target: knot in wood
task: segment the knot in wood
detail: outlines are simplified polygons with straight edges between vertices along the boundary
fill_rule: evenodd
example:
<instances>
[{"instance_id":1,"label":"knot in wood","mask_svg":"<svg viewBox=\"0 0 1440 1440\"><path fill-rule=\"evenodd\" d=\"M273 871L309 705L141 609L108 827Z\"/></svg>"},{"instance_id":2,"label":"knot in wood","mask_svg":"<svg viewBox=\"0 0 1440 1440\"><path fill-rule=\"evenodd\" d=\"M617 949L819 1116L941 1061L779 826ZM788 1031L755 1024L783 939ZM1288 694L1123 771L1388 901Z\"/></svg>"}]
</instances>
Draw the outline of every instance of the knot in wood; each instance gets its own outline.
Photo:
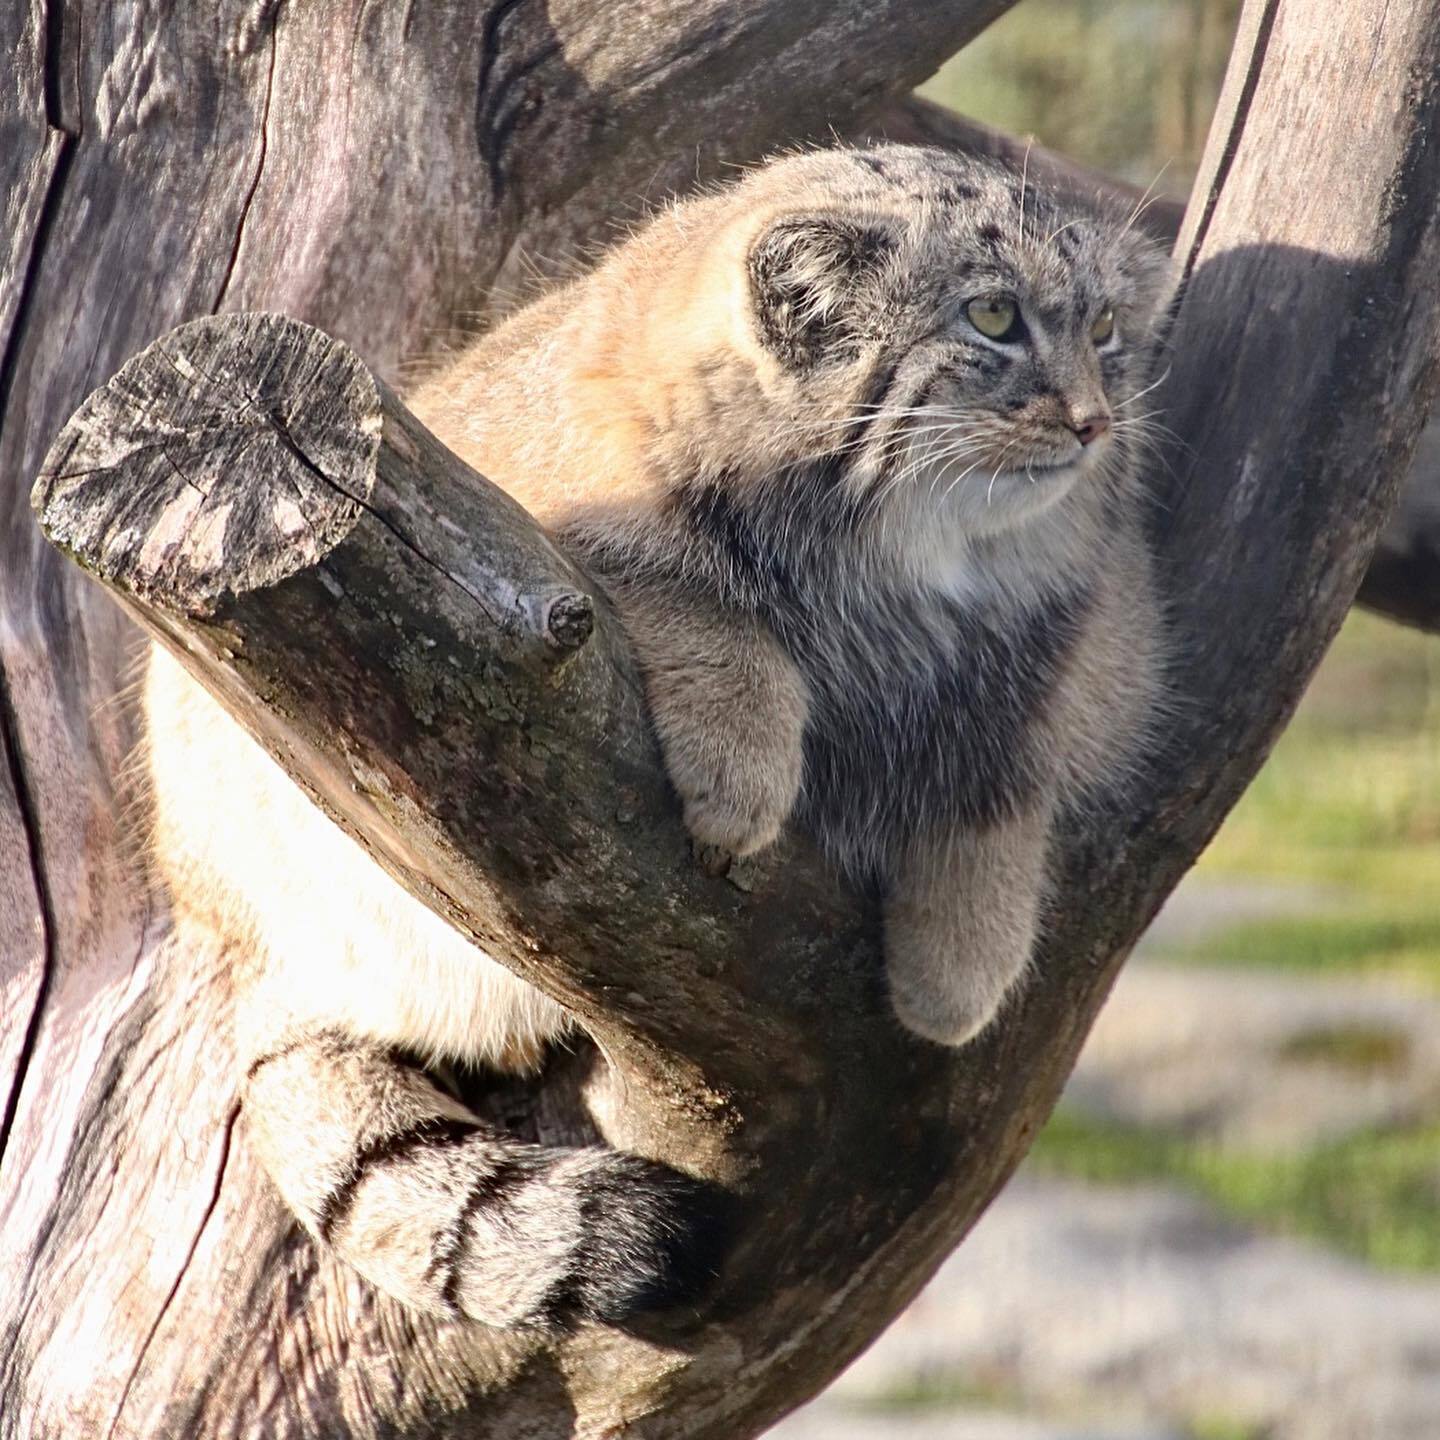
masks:
<instances>
[{"instance_id":1,"label":"knot in wood","mask_svg":"<svg viewBox=\"0 0 1440 1440\"><path fill-rule=\"evenodd\" d=\"M593 600L587 595L577 592L562 593L548 601L543 612L544 633L548 644L562 651L574 651L585 645L593 632L595 620Z\"/></svg>"}]
</instances>

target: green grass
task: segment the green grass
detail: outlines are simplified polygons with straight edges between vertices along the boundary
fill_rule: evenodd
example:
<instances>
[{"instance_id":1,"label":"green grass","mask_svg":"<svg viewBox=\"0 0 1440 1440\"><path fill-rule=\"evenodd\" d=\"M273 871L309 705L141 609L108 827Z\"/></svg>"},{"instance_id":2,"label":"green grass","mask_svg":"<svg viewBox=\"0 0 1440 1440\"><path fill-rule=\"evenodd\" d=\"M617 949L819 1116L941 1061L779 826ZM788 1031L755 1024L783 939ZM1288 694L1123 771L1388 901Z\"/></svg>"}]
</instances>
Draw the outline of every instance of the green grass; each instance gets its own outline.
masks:
<instances>
[{"instance_id":1,"label":"green grass","mask_svg":"<svg viewBox=\"0 0 1440 1440\"><path fill-rule=\"evenodd\" d=\"M1177 7L1172 0L1033 0L1004 16L938 72L920 93L1014 133L1035 133L1041 141L1083 161L1146 186L1159 175L1159 189L1184 195L1200 156L1239 8L1238 0L1209 0Z\"/></svg>"},{"instance_id":2,"label":"green grass","mask_svg":"<svg viewBox=\"0 0 1440 1440\"><path fill-rule=\"evenodd\" d=\"M1358 613L1348 621L1287 732L1198 865L1198 875L1317 884L1326 897L1309 912L1246 921L1206 936L1170 957L1318 976L1350 972L1402 977L1427 988L1440 988L1440 642ZM1037 1141L1033 1160L1038 1168L1106 1184L1165 1179L1187 1185L1233 1217L1276 1231L1307 1236L1382 1267L1440 1270L1440 1122L1394 1132L1363 1132L1295 1154L1252 1153L1162 1131L1096 1123L1063 1106ZM1381 1026L1342 1022L1294 1035L1281 1052L1293 1064L1323 1064L1366 1076L1404 1069L1409 1059L1406 1036Z\"/></svg>"},{"instance_id":3,"label":"green grass","mask_svg":"<svg viewBox=\"0 0 1440 1440\"><path fill-rule=\"evenodd\" d=\"M1357 612L1347 622L1295 716L1268 761L1199 863L1200 874L1254 876L1325 883L1370 904L1375 911L1440 909L1440 641Z\"/></svg>"},{"instance_id":4,"label":"green grass","mask_svg":"<svg viewBox=\"0 0 1440 1440\"><path fill-rule=\"evenodd\" d=\"M846 1398L846 1407L860 1413L922 1413L956 1410L992 1409L1018 1404L1015 1394L1002 1386L989 1383L951 1367L936 1366L906 1373L876 1392Z\"/></svg>"},{"instance_id":5,"label":"green grass","mask_svg":"<svg viewBox=\"0 0 1440 1440\"><path fill-rule=\"evenodd\" d=\"M1440 988L1440 901L1438 897L1431 910L1387 914L1368 908L1304 915L1286 915L1235 924L1180 949L1165 951L1167 958L1231 966L1249 966L1319 974L1369 972L1403 976L1426 986Z\"/></svg>"},{"instance_id":6,"label":"green grass","mask_svg":"<svg viewBox=\"0 0 1440 1440\"><path fill-rule=\"evenodd\" d=\"M1406 1270L1440 1270L1440 1123L1404 1132L1356 1135L1293 1157L1235 1151L1154 1130L1097 1123L1063 1106L1038 1138L1030 1161L1038 1170L1097 1183L1113 1184L1172 1179L1197 1190L1228 1214L1269 1229L1313 1238L1381 1267Z\"/></svg>"},{"instance_id":7,"label":"green grass","mask_svg":"<svg viewBox=\"0 0 1440 1440\"><path fill-rule=\"evenodd\" d=\"M1187 1440L1268 1440L1273 1432L1266 1426L1223 1414L1195 1416L1187 1422Z\"/></svg>"},{"instance_id":8,"label":"green grass","mask_svg":"<svg viewBox=\"0 0 1440 1440\"><path fill-rule=\"evenodd\" d=\"M845 1397L843 1405L853 1413L880 1417L1002 1410L1034 1412L1034 1407L1010 1386L982 1381L951 1367L935 1366L900 1376L890 1384L869 1394ZM1185 1440L1270 1440L1268 1428L1225 1412L1206 1412L1187 1416L1182 1420ZM1087 1404L1076 1408L1065 1408L1064 1417L1080 1422L1098 1417Z\"/></svg>"},{"instance_id":9,"label":"green grass","mask_svg":"<svg viewBox=\"0 0 1440 1440\"><path fill-rule=\"evenodd\" d=\"M1378 1024L1348 1023L1302 1030L1287 1039L1278 1052L1283 1059L1299 1064L1319 1064L1352 1072L1359 1075L1403 1072L1410 1060L1412 1049L1409 1039L1405 1034Z\"/></svg>"}]
</instances>

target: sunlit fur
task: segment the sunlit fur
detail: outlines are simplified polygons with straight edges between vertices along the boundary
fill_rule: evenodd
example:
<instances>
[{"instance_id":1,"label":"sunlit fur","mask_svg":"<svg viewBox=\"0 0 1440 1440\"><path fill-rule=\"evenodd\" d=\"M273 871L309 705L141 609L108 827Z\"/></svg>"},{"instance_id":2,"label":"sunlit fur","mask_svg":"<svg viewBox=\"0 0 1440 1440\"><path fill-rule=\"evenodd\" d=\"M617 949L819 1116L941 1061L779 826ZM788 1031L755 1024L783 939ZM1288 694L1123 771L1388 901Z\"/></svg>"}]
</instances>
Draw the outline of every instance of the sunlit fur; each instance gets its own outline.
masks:
<instances>
[{"instance_id":1,"label":"sunlit fur","mask_svg":"<svg viewBox=\"0 0 1440 1440\"><path fill-rule=\"evenodd\" d=\"M1141 524L1152 326L1167 283L1165 261L1119 217L1063 210L1019 173L930 151L890 147L793 155L655 217L585 277L551 294L435 372L409 400L444 441L523 503L612 590L641 668L667 765L697 840L739 854L767 845L789 819L812 830L841 868L884 899L890 995L900 1020L929 1039L960 1044L988 1023L1026 970L1045 901L1049 839L1057 813L1121 782L1155 713L1163 645ZM395 1050L523 1069L569 1023L559 1007L477 952L390 881L167 659L155 657L146 690L157 853L183 924L222 934L234 952L249 1131L296 1215L378 1285L410 1304L510 1324L587 1313L609 1318L666 1295L694 1194L669 1173L611 1152L542 1152L485 1126L395 1057ZM1026 333L1013 345L986 339L965 318L968 301L1000 292L1017 302ZM1114 340L1097 348L1090 327L1107 306L1116 316ZM1108 433L1082 446L1076 427L1109 419Z\"/></svg>"}]
</instances>

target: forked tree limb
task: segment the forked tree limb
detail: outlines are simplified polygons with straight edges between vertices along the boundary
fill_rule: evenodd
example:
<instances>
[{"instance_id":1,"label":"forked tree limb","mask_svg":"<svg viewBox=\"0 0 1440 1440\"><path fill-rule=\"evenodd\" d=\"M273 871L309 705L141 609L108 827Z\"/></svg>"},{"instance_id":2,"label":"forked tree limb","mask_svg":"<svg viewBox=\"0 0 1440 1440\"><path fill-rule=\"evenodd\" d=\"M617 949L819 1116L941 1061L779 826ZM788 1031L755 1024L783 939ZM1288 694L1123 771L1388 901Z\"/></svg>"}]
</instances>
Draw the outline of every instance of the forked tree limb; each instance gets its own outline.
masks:
<instances>
[{"instance_id":1,"label":"forked tree limb","mask_svg":"<svg viewBox=\"0 0 1440 1440\"><path fill-rule=\"evenodd\" d=\"M534 627L535 603L495 604L495 584L515 596L589 589L537 539L491 489L463 479L379 388L349 417L350 446L332 440L326 404L309 436L313 396L364 394L352 361L312 334L273 321L224 321L176 334L128 368L63 438L40 490L51 529L168 635L193 641L192 660L295 767L425 897L462 918L494 952L577 1007L601 1038L625 1108L602 1108L616 1138L747 1188L758 1215L786 1214L786 1225L751 1224L703 1317L664 1334L688 1359L663 1387L641 1341L572 1342L562 1362L581 1416L649 1409L663 1388L675 1412L635 1422L639 1433L737 1434L782 1403L770 1365L792 1352L817 1380L913 1290L1003 1180L1056 1093L1120 957L1250 776L1347 606L1435 382L1436 301L1419 283L1435 266L1440 168L1425 150L1434 92L1407 108L1376 97L1363 68L1331 55L1332 37L1279 13L1260 13L1264 45L1249 57L1190 224L1169 405L1184 441L1155 531L1180 637L1172 747L1120 814L1075 818L1062 856L1059 916L1023 1006L982 1044L953 1056L903 1037L886 1015L872 933L806 855L779 855L740 892L692 867L639 713L621 642L597 595L595 635L558 663ZM323 539L260 548L286 557L280 582L253 586L206 522L212 473L266 497L248 504L262 516L298 487ZM1348 107L1368 105L1382 144L1342 210L1301 180L1325 156L1311 96L1291 87L1324 57ZM1398 49L1413 85L1440 57L1440 3ZM144 450L149 427L206 438L171 469ZM502 708L443 683L449 659L501 686ZM1255 295L1284 300L1288 343L1254 321ZM539 722L548 732L543 776L516 737ZM126 511L134 496L185 521L175 532ZM619 827L606 807L615 788L635 795L631 826ZM254 398L237 437L214 421L236 411L235 392ZM618 1345L630 1345L623 1400L612 1381ZM379 435L370 470L351 465L365 435ZM1380 425L1361 436L1354 421L1383 398ZM183 563L188 552L217 570L200 585ZM1402 174L1415 210L1386 204ZM460 518L466 541L446 540L439 517ZM339 447L333 485L312 473ZM1262 397L1277 383L1287 399L1284 414ZM244 690L269 697L261 722ZM181 622L164 604L210 613ZM237 449L269 465L226 464ZM1374 316L1375 295L1391 296L1390 315ZM329 365L345 382L312 382ZM533 815L506 799L530 794ZM316 679L317 654L336 678Z\"/></svg>"},{"instance_id":2,"label":"forked tree limb","mask_svg":"<svg viewBox=\"0 0 1440 1440\"><path fill-rule=\"evenodd\" d=\"M254 1170L225 1088L224 1005L204 958L157 948L143 912L99 904L88 929L41 893L64 963L45 1006L17 1121L29 1183L6 1180L4 1242L25 1259L0 1357L0 1431L178 1436L746 1436L820 1386L905 1303L1001 1185L1050 1106L1125 951L1258 766L1346 609L1436 386L1439 154L1434 146L1440 0L1387 10L1381 0L1252 3L1190 227L1166 417L1181 437L1154 524L1179 638L1171 748L1117 813L1074 818L1060 854L1056 915L1025 1002L975 1048L953 1055L905 1038L886 1016L872 916L859 915L801 848L773 857L739 888L693 868L643 720L623 645L597 594L589 640L560 655L543 638L548 601L592 591L517 512L431 447L351 356L311 338L304 349L336 428L310 434L299 406L261 404L227 478L265 515L264 485L302 471L317 525L266 551L280 567L232 599L201 587L164 592L208 617L182 620L136 593L151 622L199 642L195 664L430 901L462 907L490 948L581 1008L611 1054L580 1077L608 1134L745 1188L753 1211L717 1289L700 1311L642 1335L590 1331L555 1345L407 1316L300 1240ZM44 695L113 672L118 646L54 575L34 593L91 617L41 681L17 691L12 637L4 677L25 749L10 771L24 830L47 855L67 822L51 769L36 781ZM581 808L560 834L539 837L514 797L503 812L436 790L443 774L472 781L487 746L501 776L543 780ZM427 707L426 661L398 675L408 653L378 599L479 666L469 695L440 686L476 723L466 728ZM58 451L47 493L69 544L84 549L82 472L146 465L93 424L86 447ZM166 403L212 404L228 372L263 397L255 322L235 322L249 347L214 350ZM59 751L107 754L64 695L53 700ZM371 688L363 707L325 690L308 661L326 643L325 663ZM546 1087L529 1098L541 1133L562 1133L574 1093ZM62 1133L47 1137L32 1077L43 1060ZM342 328L359 342L378 281L366 276ZM435 517L457 504L475 529L460 543L443 541ZM40 346L32 327L6 384L17 395ZM308 637L261 618L262 600L316 627ZM81 955L116 956L85 997ZM198 439L180 464L202 479L216 459ZM166 558L162 507L147 519L152 561ZM623 744L597 752L592 703ZM594 876L563 870L568 844L591 857ZM324 605L328 564L353 606ZM243 225L236 264L271 238ZM95 379L112 367L123 337L108 331ZM293 275L310 275L301 232L293 231ZM88 364L61 345L72 390ZM142 422L116 397L116 434ZM95 1359L82 1380L66 1370L77 1351ZM25 550L25 576L45 575L45 561ZM604 811L606 773L626 779Z\"/></svg>"}]
</instances>

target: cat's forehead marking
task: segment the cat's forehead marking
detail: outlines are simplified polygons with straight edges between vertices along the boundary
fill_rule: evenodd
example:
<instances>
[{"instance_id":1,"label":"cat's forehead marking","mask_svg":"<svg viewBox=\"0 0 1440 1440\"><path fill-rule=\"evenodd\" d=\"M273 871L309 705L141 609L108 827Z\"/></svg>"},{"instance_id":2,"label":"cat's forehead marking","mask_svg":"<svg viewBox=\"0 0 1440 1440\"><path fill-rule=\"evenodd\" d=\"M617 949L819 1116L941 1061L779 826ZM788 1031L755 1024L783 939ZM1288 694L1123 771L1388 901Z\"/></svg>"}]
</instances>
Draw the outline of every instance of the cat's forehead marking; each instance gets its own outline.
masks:
<instances>
[{"instance_id":1,"label":"cat's forehead marking","mask_svg":"<svg viewBox=\"0 0 1440 1440\"><path fill-rule=\"evenodd\" d=\"M965 179L945 171L927 176L929 189L907 189L911 177L894 174L882 157L860 156L871 182L880 181L875 201L900 201L912 242L911 258L920 265L939 262L959 271L991 271L997 284L1006 282L1063 303L1067 315L1093 305L1092 292L1101 281L1106 236L1092 217L1064 209L1034 183L993 167L976 170Z\"/></svg>"}]
</instances>

